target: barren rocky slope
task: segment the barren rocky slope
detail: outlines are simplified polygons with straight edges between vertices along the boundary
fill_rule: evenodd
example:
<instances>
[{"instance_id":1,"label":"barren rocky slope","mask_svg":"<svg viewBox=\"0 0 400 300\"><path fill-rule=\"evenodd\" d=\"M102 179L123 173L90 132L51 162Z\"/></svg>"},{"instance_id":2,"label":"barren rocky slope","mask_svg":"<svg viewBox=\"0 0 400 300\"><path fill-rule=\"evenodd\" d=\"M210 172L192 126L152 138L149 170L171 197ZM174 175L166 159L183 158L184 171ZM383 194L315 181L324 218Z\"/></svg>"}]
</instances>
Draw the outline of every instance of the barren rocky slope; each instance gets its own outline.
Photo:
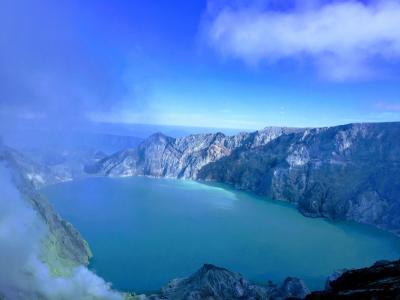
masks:
<instances>
[{"instance_id":1,"label":"barren rocky slope","mask_svg":"<svg viewBox=\"0 0 400 300\"><path fill-rule=\"evenodd\" d=\"M305 298L307 300L323 300L346 299L366 299L386 299L391 300L400 299L400 260L391 262L387 261L381 261L376 263L371 267L346 271L336 278L332 278L332 280L328 280L326 290L322 291L314 292Z\"/></svg>"},{"instance_id":2,"label":"barren rocky slope","mask_svg":"<svg viewBox=\"0 0 400 300\"><path fill-rule=\"evenodd\" d=\"M328 128L312 129L299 133L284 135L261 147L235 151L229 156L206 166L200 171L198 178L228 183L237 188L249 190L274 199L289 201L295 204L302 213L309 216L321 216L336 220L345 219L373 225L400 234L400 123L384 123L380 124L353 124Z\"/></svg>"},{"instance_id":3,"label":"barren rocky slope","mask_svg":"<svg viewBox=\"0 0 400 300\"><path fill-rule=\"evenodd\" d=\"M341 220L351 220L376 226L400 234L400 166L400 123L373 123L369 124L354 124L325 128L308 129L270 128L251 133L244 133L233 136L226 136L221 133L192 135L177 139L160 134L151 136L136 148L122 151L86 166L86 172L91 174L113 176L148 175L152 176L196 179L220 182L230 184L236 188L248 190L274 199L292 202L304 215Z\"/></svg>"},{"instance_id":4,"label":"barren rocky slope","mask_svg":"<svg viewBox=\"0 0 400 300\"><path fill-rule=\"evenodd\" d=\"M143 142L136 148L128 149L107 157L94 164L86 166L86 171L92 174L116 176L148 175L162 177L187 178L196 179L200 169L209 163L216 161L231 154L235 149L242 148L250 149L258 147L267 143L283 134L302 131L301 129L271 127L263 130L251 133L243 133L233 136L226 136L222 133L210 134L201 134L191 135L181 138L174 138L166 136L161 133L157 133L151 136Z\"/></svg>"},{"instance_id":5,"label":"barren rocky slope","mask_svg":"<svg viewBox=\"0 0 400 300\"><path fill-rule=\"evenodd\" d=\"M249 282L238 273L235 273L223 268L208 264L206 264L196 272L187 278L175 279L169 282L166 286L162 288L160 294L150 296L146 299L153 300L169 299L172 300L195 300L208 299L213 300L236 299L261 300L283 300L291 297L301 299L305 297L310 292L301 279L287 277L281 286L277 286L270 282L265 285L256 285Z\"/></svg>"},{"instance_id":6,"label":"barren rocky slope","mask_svg":"<svg viewBox=\"0 0 400 300\"><path fill-rule=\"evenodd\" d=\"M256 285L249 282L239 274L222 268L211 265L205 265L199 270L187 278L175 279L169 282L166 286L161 289L160 293L155 295L138 297L137 299L148 300L159 300L163 299L170 300L199 300L203 299L214 300L232 299L261 300L301 299L310 300L358 299L370 300L385 299L389 300L400 299L400 260L395 261L382 261L376 262L373 266L359 269L345 270L336 272L327 279L325 290L310 292L301 279L288 277L280 286L278 286L268 281L265 285Z\"/></svg>"}]
</instances>

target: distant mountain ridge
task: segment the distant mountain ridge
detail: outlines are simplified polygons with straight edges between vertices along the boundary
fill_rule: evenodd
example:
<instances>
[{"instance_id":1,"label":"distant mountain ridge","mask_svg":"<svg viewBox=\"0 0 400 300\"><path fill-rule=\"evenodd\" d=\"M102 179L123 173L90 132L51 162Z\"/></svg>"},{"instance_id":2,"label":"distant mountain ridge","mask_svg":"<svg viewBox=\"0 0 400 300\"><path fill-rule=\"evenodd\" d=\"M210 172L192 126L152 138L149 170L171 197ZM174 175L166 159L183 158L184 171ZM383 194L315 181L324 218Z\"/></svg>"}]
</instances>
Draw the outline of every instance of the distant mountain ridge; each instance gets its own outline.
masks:
<instances>
[{"instance_id":1,"label":"distant mountain ridge","mask_svg":"<svg viewBox=\"0 0 400 300\"><path fill-rule=\"evenodd\" d=\"M351 220L372 225L400 234L400 164L400 123L359 123L332 127L308 129L269 127L259 131L228 136L221 133L191 135L181 138L172 138L159 133L153 135L141 143L138 147L117 152L85 167L86 173L108 176L125 176L142 175L212 181L230 184L236 188L247 190L279 200L294 203L303 214L315 217L324 217L337 220Z\"/></svg>"},{"instance_id":2,"label":"distant mountain ridge","mask_svg":"<svg viewBox=\"0 0 400 300\"><path fill-rule=\"evenodd\" d=\"M229 155L236 149L252 149L266 144L283 134L301 132L305 129L278 127L269 127L262 130L250 133L243 132L233 136L227 136L222 133L208 134L195 134L180 138L169 137L161 133L155 133L141 143L138 147L121 151L102 159L95 164L86 166L86 172L112 176L122 176L145 175L160 177L166 177L190 179L196 179L199 171L206 165Z\"/></svg>"}]
</instances>

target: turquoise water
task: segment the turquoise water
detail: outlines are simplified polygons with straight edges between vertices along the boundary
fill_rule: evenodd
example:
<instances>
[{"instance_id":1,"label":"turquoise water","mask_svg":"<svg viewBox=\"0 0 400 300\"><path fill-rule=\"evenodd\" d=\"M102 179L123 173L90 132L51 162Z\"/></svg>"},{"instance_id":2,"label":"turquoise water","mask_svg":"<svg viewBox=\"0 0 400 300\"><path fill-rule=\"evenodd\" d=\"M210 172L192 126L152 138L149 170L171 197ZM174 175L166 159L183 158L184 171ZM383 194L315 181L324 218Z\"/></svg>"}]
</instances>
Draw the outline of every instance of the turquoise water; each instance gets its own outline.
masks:
<instances>
[{"instance_id":1,"label":"turquoise water","mask_svg":"<svg viewBox=\"0 0 400 300\"><path fill-rule=\"evenodd\" d=\"M289 205L264 199L245 192L238 192L230 189L187 181L134 177L130 178L93 178L81 181L70 182L48 187L42 191L51 201L59 213L67 220L75 225L89 243L94 254L90 267L98 274L112 283L115 288L143 292L156 290L173 278L186 276L194 272L204 263L212 263L241 273L251 280L262 283L269 279L278 282L290 275L303 278L311 289L323 288L326 277L335 269L367 266L380 259L394 259L400 257L400 240L392 235L369 227L346 223L332 223L324 220L304 217Z\"/></svg>"}]
</instances>

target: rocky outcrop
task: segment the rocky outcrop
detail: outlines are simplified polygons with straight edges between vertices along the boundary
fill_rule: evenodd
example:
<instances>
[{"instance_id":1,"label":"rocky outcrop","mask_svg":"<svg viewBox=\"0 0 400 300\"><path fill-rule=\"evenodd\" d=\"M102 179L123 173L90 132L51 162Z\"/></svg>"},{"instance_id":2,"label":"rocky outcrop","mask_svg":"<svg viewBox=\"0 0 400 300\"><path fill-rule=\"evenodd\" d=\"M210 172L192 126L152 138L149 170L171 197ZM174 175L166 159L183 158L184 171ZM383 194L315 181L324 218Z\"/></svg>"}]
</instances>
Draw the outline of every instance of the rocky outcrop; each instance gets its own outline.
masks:
<instances>
[{"instance_id":1,"label":"rocky outcrop","mask_svg":"<svg viewBox=\"0 0 400 300\"><path fill-rule=\"evenodd\" d=\"M310 292L301 280L294 278L287 278L282 285L278 287L271 283L264 286L253 284L249 282L239 274L210 264L205 264L202 268L192 275L186 278L172 280L166 286L162 288L160 294L147 297L147 299L158 300L158 299L189 300L198 300L202 299L217 300L231 299L264 300L273 299L278 300L292 297L302 299Z\"/></svg>"},{"instance_id":2,"label":"rocky outcrop","mask_svg":"<svg viewBox=\"0 0 400 300\"><path fill-rule=\"evenodd\" d=\"M92 254L86 242L72 225L62 219L54 210L47 200L38 193L36 188L46 182L51 182L59 180L53 176L46 167L34 163L16 151L3 145L0 145L0 163L4 164L12 174L14 182L22 196L32 207L47 226L49 233L43 245L45 249L42 259L47 263L51 272L56 275L60 275L73 267L80 265L87 265Z\"/></svg>"},{"instance_id":3,"label":"rocky outcrop","mask_svg":"<svg viewBox=\"0 0 400 300\"><path fill-rule=\"evenodd\" d=\"M308 216L323 217L337 220L345 219L373 225L400 234L400 164L400 123L382 123L378 124L353 124L328 128L310 129L301 132L282 135L263 146L250 149L236 149L232 154L202 168L196 178L227 183L237 188L251 191L275 199L288 201L296 205L301 212Z\"/></svg>"},{"instance_id":4,"label":"rocky outcrop","mask_svg":"<svg viewBox=\"0 0 400 300\"><path fill-rule=\"evenodd\" d=\"M191 276L181 279L174 279L161 289L160 293L152 296L139 296L132 299L153 300L169 299L180 300L194 300L207 299L211 300L234 299L258 300L266 299L300 299L313 300L348 299L363 299L367 300L378 299L400 299L400 260L395 261L382 261L376 262L373 266L365 268L348 270L342 270L334 273L327 280L327 285L325 290L321 291L310 292L301 279L288 277L279 287L270 282L265 285L256 285L249 282L239 274L222 268L207 264Z\"/></svg>"},{"instance_id":5,"label":"rocky outcrop","mask_svg":"<svg viewBox=\"0 0 400 300\"><path fill-rule=\"evenodd\" d=\"M252 133L242 133L235 136L226 136L221 133L213 134L198 134L176 139L159 133L153 135L135 148L122 151L86 166L85 171L91 174L113 176L147 175L161 177L186 178L221 182L271 198L291 202L305 215L315 217L324 217L336 220L351 220L372 225L400 234L400 146L400 123L376 123L374 124L352 124L327 128L305 129L281 128L271 127Z\"/></svg>"},{"instance_id":6,"label":"rocky outcrop","mask_svg":"<svg viewBox=\"0 0 400 300\"><path fill-rule=\"evenodd\" d=\"M284 134L302 131L302 129L270 127L263 130L251 133L243 133L233 136L226 136L222 133L210 134L201 134L191 135L181 138L174 138L166 136L161 133L154 134L144 141L136 148L125 150L105 158L96 163L87 165L85 169L87 173L112 176L121 176L144 175L162 177L185 178L196 179L200 169L209 163L217 161L222 158L228 156L236 149L252 149L266 144Z\"/></svg>"},{"instance_id":7,"label":"rocky outcrop","mask_svg":"<svg viewBox=\"0 0 400 300\"><path fill-rule=\"evenodd\" d=\"M400 260L392 262L384 261L378 262L369 268L365 268L345 271L337 278L328 282L326 290L312 293L305 298L308 300L312 300L347 299L387 299L389 300L400 299Z\"/></svg>"}]
</instances>

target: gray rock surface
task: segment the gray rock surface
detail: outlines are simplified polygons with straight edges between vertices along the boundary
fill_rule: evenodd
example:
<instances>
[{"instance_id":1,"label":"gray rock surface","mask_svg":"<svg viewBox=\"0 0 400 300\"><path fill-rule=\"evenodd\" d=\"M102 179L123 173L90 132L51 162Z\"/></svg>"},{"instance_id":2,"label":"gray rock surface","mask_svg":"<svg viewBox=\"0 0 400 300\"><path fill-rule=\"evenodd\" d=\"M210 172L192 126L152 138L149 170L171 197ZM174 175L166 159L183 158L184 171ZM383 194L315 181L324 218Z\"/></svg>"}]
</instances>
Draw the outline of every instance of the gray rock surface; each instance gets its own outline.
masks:
<instances>
[{"instance_id":1,"label":"gray rock surface","mask_svg":"<svg viewBox=\"0 0 400 300\"><path fill-rule=\"evenodd\" d=\"M288 201L294 203L302 213L308 216L351 220L376 226L400 234L400 123L379 123L377 124L353 124L328 128L310 129L303 132L283 135L263 146L254 149L236 150L229 156L207 165L199 173L197 178L228 183L237 188L251 191L275 199Z\"/></svg>"},{"instance_id":2,"label":"gray rock surface","mask_svg":"<svg viewBox=\"0 0 400 300\"><path fill-rule=\"evenodd\" d=\"M301 129L271 127L252 133L242 133L235 136L226 136L221 133L213 134L198 134L176 139L159 133L153 135L135 148L122 151L86 166L86 172L95 175L118 176L146 175L161 177L186 178L227 183L236 188L247 190L275 199L291 202L305 215L313 217L324 217L335 220L353 220L357 222L369 224L400 234L400 166L400 123L370 123L368 124L352 124L327 128Z\"/></svg>"},{"instance_id":3,"label":"gray rock surface","mask_svg":"<svg viewBox=\"0 0 400 300\"><path fill-rule=\"evenodd\" d=\"M107 157L93 164L87 165L85 169L87 173L103 175L116 176L148 175L151 176L196 179L200 169L209 163L217 161L222 158L228 156L237 148L252 149L270 142L283 134L302 131L302 129L270 127L263 130L251 133L243 133L233 136L226 136L222 133L210 134L196 134L181 138L174 138L166 136L161 133L154 134L144 141L136 148L128 149Z\"/></svg>"},{"instance_id":4,"label":"gray rock surface","mask_svg":"<svg viewBox=\"0 0 400 300\"><path fill-rule=\"evenodd\" d=\"M294 278L287 278L282 285L278 287L272 284L263 286L250 283L239 274L210 264L206 264L195 273L186 278L172 280L166 286L162 288L160 294L150 296L146 299L158 300L156 299L191 300L198 300L202 299L215 300L233 299L262 300L274 299L275 300L285 299L292 297L304 298L310 292L301 280Z\"/></svg>"}]
</instances>

